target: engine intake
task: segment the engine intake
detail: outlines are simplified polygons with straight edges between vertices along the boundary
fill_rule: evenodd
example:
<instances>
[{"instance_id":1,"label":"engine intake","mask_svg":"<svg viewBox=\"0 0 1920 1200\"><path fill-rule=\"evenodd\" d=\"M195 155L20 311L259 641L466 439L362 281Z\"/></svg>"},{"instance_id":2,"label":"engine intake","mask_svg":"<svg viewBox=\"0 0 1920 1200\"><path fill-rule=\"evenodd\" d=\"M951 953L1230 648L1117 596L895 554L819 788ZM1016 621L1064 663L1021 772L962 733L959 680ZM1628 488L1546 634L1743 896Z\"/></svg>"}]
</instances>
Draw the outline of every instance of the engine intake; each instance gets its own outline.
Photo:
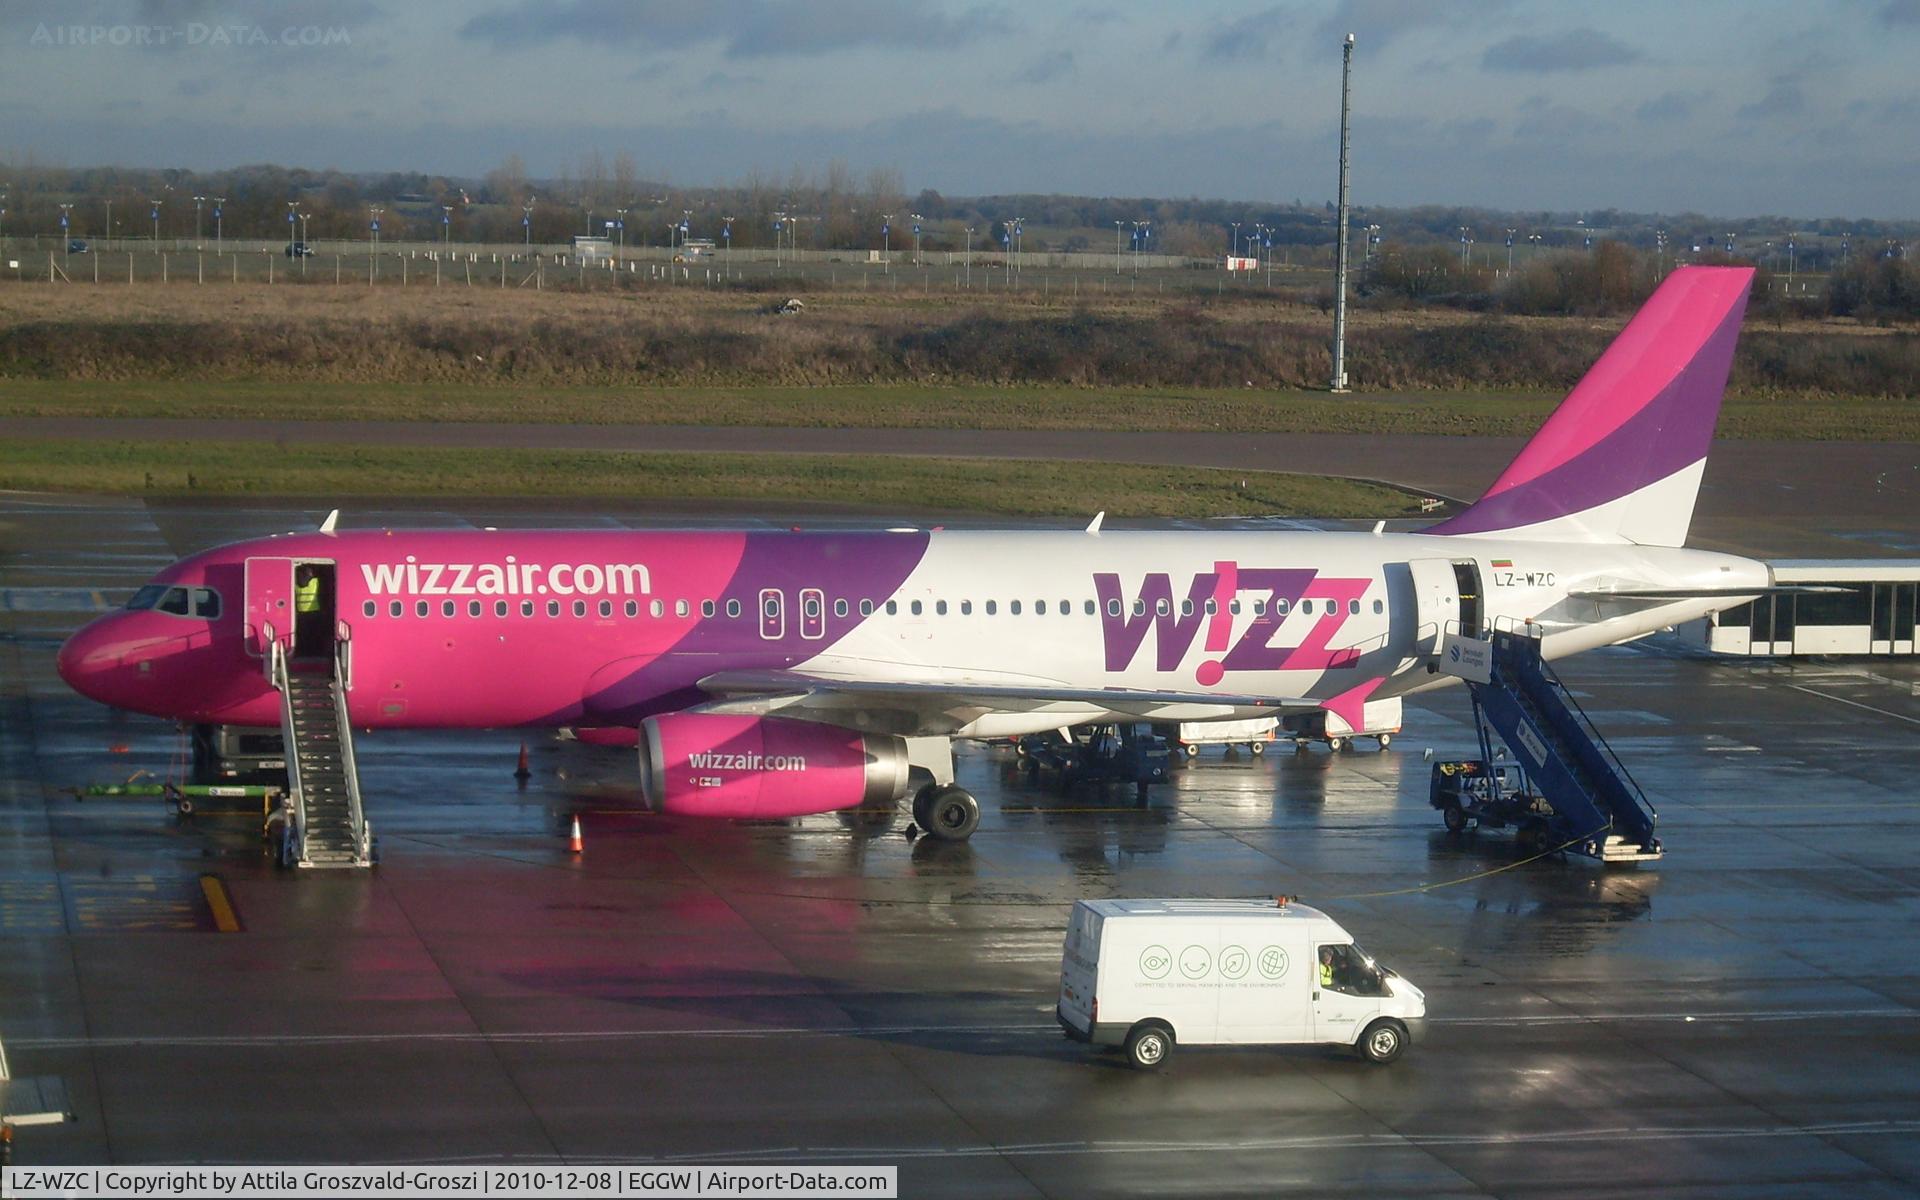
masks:
<instances>
[{"instance_id":1,"label":"engine intake","mask_svg":"<svg viewBox=\"0 0 1920 1200\"><path fill-rule=\"evenodd\" d=\"M642 722L638 750L643 799L652 811L699 816L737 818L779 818L820 813L864 805L896 803L906 792L909 773L905 742L900 737L863 734L826 725L785 719L677 712Z\"/></svg>"}]
</instances>

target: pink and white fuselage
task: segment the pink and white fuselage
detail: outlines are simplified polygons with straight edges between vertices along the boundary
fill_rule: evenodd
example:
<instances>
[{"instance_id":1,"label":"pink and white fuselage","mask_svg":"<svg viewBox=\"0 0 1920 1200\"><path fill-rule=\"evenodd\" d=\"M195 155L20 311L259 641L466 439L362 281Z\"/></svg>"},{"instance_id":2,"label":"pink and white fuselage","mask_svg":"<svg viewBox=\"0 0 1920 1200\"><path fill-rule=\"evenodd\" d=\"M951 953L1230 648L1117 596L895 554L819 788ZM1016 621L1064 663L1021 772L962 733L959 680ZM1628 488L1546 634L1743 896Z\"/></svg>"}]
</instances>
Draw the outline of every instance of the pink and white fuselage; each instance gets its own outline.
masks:
<instances>
[{"instance_id":1,"label":"pink and white fuselage","mask_svg":"<svg viewBox=\"0 0 1920 1200\"><path fill-rule=\"evenodd\" d=\"M351 721L361 728L568 726L592 740L640 744L643 775L658 806L726 815L779 815L831 809L904 790L911 767L951 783L945 738L1018 734L1107 719L1208 720L1320 707L1359 727L1364 703L1434 685L1447 636L1530 627L1550 658L1620 642L1745 601L1772 583L1763 563L1684 548L1752 272L1694 266L1675 271L1478 502L1422 533L915 531L859 532L363 531L296 534L211 549L168 567L130 605L79 630L60 652L59 671L76 690L109 704L189 722L274 726L282 710L260 658L271 641L325 660L340 676ZM295 613L295 572L322 578L324 620Z\"/></svg>"}]
</instances>

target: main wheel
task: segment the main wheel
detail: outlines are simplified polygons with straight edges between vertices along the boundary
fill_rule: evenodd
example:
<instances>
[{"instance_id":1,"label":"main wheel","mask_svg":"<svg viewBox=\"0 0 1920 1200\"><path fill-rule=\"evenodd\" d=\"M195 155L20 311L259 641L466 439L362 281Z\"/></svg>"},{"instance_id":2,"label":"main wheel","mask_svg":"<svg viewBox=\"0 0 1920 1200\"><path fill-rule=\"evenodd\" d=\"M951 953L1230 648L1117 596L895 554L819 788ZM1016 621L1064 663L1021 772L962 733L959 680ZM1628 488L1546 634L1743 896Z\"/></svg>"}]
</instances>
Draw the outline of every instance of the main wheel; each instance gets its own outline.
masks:
<instances>
[{"instance_id":1,"label":"main wheel","mask_svg":"<svg viewBox=\"0 0 1920 1200\"><path fill-rule=\"evenodd\" d=\"M1195 743L1183 743L1180 749L1186 758L1196 758L1200 752L1200 746Z\"/></svg>"},{"instance_id":2,"label":"main wheel","mask_svg":"<svg viewBox=\"0 0 1920 1200\"><path fill-rule=\"evenodd\" d=\"M1129 1031L1124 1049L1129 1062L1135 1067L1144 1070L1156 1070L1162 1065L1175 1046L1172 1031L1159 1023L1142 1022Z\"/></svg>"},{"instance_id":3,"label":"main wheel","mask_svg":"<svg viewBox=\"0 0 1920 1200\"><path fill-rule=\"evenodd\" d=\"M1336 736L1327 738L1327 743L1330 750L1335 753L1339 752L1345 747L1346 743L1342 737Z\"/></svg>"},{"instance_id":4,"label":"main wheel","mask_svg":"<svg viewBox=\"0 0 1920 1200\"><path fill-rule=\"evenodd\" d=\"M927 784L915 793L911 802L911 813L915 824L923 830L929 829L931 825L931 804L934 797L942 788L938 784Z\"/></svg>"},{"instance_id":5,"label":"main wheel","mask_svg":"<svg viewBox=\"0 0 1920 1200\"><path fill-rule=\"evenodd\" d=\"M975 796L961 788L950 786L937 790L927 805L927 820L922 824L929 834L946 841L964 841L976 830L980 821L980 808Z\"/></svg>"},{"instance_id":6,"label":"main wheel","mask_svg":"<svg viewBox=\"0 0 1920 1200\"><path fill-rule=\"evenodd\" d=\"M1266 743L1257 741L1250 744L1249 749L1251 754L1257 757L1264 755L1266 748Z\"/></svg>"},{"instance_id":7,"label":"main wheel","mask_svg":"<svg viewBox=\"0 0 1920 1200\"><path fill-rule=\"evenodd\" d=\"M1386 733L1382 733L1377 737L1378 747L1382 750L1387 749L1391 744L1392 739L1390 734Z\"/></svg>"},{"instance_id":8,"label":"main wheel","mask_svg":"<svg viewBox=\"0 0 1920 1200\"><path fill-rule=\"evenodd\" d=\"M1449 833L1458 834L1463 832L1467 827L1468 819L1461 805L1456 801L1450 801L1443 806L1441 811L1444 825Z\"/></svg>"},{"instance_id":9,"label":"main wheel","mask_svg":"<svg viewBox=\"0 0 1920 1200\"><path fill-rule=\"evenodd\" d=\"M1397 1059L1405 1050L1408 1039L1406 1027L1400 1021L1390 1018L1382 1018L1369 1025L1361 1036L1358 1047L1362 1056L1371 1062L1384 1065Z\"/></svg>"}]
</instances>

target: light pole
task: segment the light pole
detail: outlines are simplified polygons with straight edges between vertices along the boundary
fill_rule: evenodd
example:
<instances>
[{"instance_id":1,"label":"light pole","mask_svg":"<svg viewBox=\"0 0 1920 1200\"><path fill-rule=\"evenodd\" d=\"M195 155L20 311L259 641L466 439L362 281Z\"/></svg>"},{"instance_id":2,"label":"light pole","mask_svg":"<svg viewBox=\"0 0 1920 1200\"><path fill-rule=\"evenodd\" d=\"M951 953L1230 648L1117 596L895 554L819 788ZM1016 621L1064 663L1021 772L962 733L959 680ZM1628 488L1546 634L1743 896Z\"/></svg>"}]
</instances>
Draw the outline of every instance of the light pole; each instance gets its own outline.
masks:
<instances>
[{"instance_id":1,"label":"light pole","mask_svg":"<svg viewBox=\"0 0 1920 1200\"><path fill-rule=\"evenodd\" d=\"M71 239L69 235L70 227L70 212L73 206L70 202L58 205L61 211L59 222L63 247L63 261L70 261Z\"/></svg>"},{"instance_id":2,"label":"light pole","mask_svg":"<svg viewBox=\"0 0 1920 1200\"><path fill-rule=\"evenodd\" d=\"M1512 268L1513 251L1516 229L1509 226L1505 231L1505 244L1507 255L1506 270L1510 276Z\"/></svg>"},{"instance_id":3,"label":"light pole","mask_svg":"<svg viewBox=\"0 0 1920 1200\"><path fill-rule=\"evenodd\" d=\"M1543 238L1541 234L1534 233L1527 236L1532 248L1530 254L1530 258L1536 258L1540 250Z\"/></svg>"},{"instance_id":4,"label":"light pole","mask_svg":"<svg viewBox=\"0 0 1920 1200\"><path fill-rule=\"evenodd\" d=\"M1795 271L1795 258L1796 244L1794 239L1790 237L1787 242L1787 248L1789 256L1789 267L1788 278L1789 290L1791 288Z\"/></svg>"},{"instance_id":5,"label":"light pole","mask_svg":"<svg viewBox=\"0 0 1920 1200\"><path fill-rule=\"evenodd\" d=\"M910 212L909 217L913 221L912 230L914 238L914 254L913 261L916 266L921 262L921 240L923 215Z\"/></svg>"},{"instance_id":6,"label":"light pole","mask_svg":"<svg viewBox=\"0 0 1920 1200\"><path fill-rule=\"evenodd\" d=\"M452 206L443 205L443 253L450 253L450 225Z\"/></svg>"},{"instance_id":7,"label":"light pole","mask_svg":"<svg viewBox=\"0 0 1920 1200\"><path fill-rule=\"evenodd\" d=\"M196 195L192 197L195 205L195 240L197 245L203 237L202 214L202 206L207 197L203 195Z\"/></svg>"},{"instance_id":8,"label":"light pole","mask_svg":"<svg viewBox=\"0 0 1920 1200\"><path fill-rule=\"evenodd\" d=\"M970 289L971 279L971 239L975 231L974 225L965 227L966 239L965 270L966 284Z\"/></svg>"},{"instance_id":9,"label":"light pole","mask_svg":"<svg viewBox=\"0 0 1920 1200\"><path fill-rule=\"evenodd\" d=\"M1238 232L1241 222L1235 221L1230 223L1231 231L1231 240L1230 257L1239 257L1239 245Z\"/></svg>"},{"instance_id":10,"label":"light pole","mask_svg":"<svg viewBox=\"0 0 1920 1200\"><path fill-rule=\"evenodd\" d=\"M301 235L301 240L303 244L310 244L308 238L308 224L311 214L306 212L302 212L298 214L299 218ZM303 259L303 274L304 272L304 257Z\"/></svg>"},{"instance_id":11,"label":"light pole","mask_svg":"<svg viewBox=\"0 0 1920 1200\"><path fill-rule=\"evenodd\" d=\"M151 199L150 219L152 223L152 238L156 248L159 240L159 229L160 211L163 201L159 199Z\"/></svg>"},{"instance_id":12,"label":"light pole","mask_svg":"<svg viewBox=\"0 0 1920 1200\"><path fill-rule=\"evenodd\" d=\"M374 254L378 252L380 228L380 217L384 211L384 207L369 205L370 219L370 233Z\"/></svg>"},{"instance_id":13,"label":"light pole","mask_svg":"<svg viewBox=\"0 0 1920 1200\"><path fill-rule=\"evenodd\" d=\"M1331 391L1346 392L1347 380L1344 362L1344 345L1350 213L1349 204L1349 124L1351 64L1355 38L1350 32L1342 44L1342 78L1334 308Z\"/></svg>"},{"instance_id":14,"label":"light pole","mask_svg":"<svg viewBox=\"0 0 1920 1200\"><path fill-rule=\"evenodd\" d=\"M1463 271L1468 267L1468 247L1470 243L1470 228L1462 225L1459 229L1459 240L1461 245L1462 263Z\"/></svg>"},{"instance_id":15,"label":"light pole","mask_svg":"<svg viewBox=\"0 0 1920 1200\"><path fill-rule=\"evenodd\" d=\"M776 252L775 261L776 270L781 264L781 256L782 242L787 214L786 210L778 210L774 213L775 219L773 229L775 236L775 248Z\"/></svg>"},{"instance_id":16,"label":"light pole","mask_svg":"<svg viewBox=\"0 0 1920 1200\"><path fill-rule=\"evenodd\" d=\"M1123 274L1123 263L1122 236L1124 221L1116 219L1114 223L1116 227L1116 274Z\"/></svg>"},{"instance_id":17,"label":"light pole","mask_svg":"<svg viewBox=\"0 0 1920 1200\"><path fill-rule=\"evenodd\" d=\"M297 201L286 201L287 211L288 239L290 244L294 242L294 228L297 218Z\"/></svg>"},{"instance_id":18,"label":"light pole","mask_svg":"<svg viewBox=\"0 0 1920 1200\"><path fill-rule=\"evenodd\" d=\"M523 231L525 238L525 244L530 248L531 240L531 215L534 210L535 200L530 195L523 205Z\"/></svg>"},{"instance_id":19,"label":"light pole","mask_svg":"<svg viewBox=\"0 0 1920 1200\"><path fill-rule=\"evenodd\" d=\"M105 218L104 237L111 240L112 234L111 211L111 200L109 197L105 202Z\"/></svg>"},{"instance_id":20,"label":"light pole","mask_svg":"<svg viewBox=\"0 0 1920 1200\"><path fill-rule=\"evenodd\" d=\"M1015 269L1018 271L1021 262L1020 253L1023 244L1024 226L1024 217L1017 216L1013 219L1012 232Z\"/></svg>"},{"instance_id":21,"label":"light pole","mask_svg":"<svg viewBox=\"0 0 1920 1200\"><path fill-rule=\"evenodd\" d=\"M1132 222L1134 229L1132 244L1132 277L1137 283L1139 252L1143 247L1148 235L1147 229L1149 222L1136 220Z\"/></svg>"},{"instance_id":22,"label":"light pole","mask_svg":"<svg viewBox=\"0 0 1920 1200\"><path fill-rule=\"evenodd\" d=\"M883 269L890 270L890 224L894 214L883 213L883 226L882 230L883 236Z\"/></svg>"},{"instance_id":23,"label":"light pole","mask_svg":"<svg viewBox=\"0 0 1920 1200\"><path fill-rule=\"evenodd\" d=\"M1656 229L1656 278L1664 277L1664 256L1667 239L1667 232L1663 229Z\"/></svg>"},{"instance_id":24,"label":"light pole","mask_svg":"<svg viewBox=\"0 0 1920 1200\"><path fill-rule=\"evenodd\" d=\"M216 222L216 258L222 253L223 237L223 208L226 198L222 197L213 197L213 216Z\"/></svg>"},{"instance_id":25,"label":"light pole","mask_svg":"<svg viewBox=\"0 0 1920 1200\"><path fill-rule=\"evenodd\" d=\"M618 246L623 255L624 249L624 219L629 210L628 208L618 208L616 212L616 228L618 236Z\"/></svg>"},{"instance_id":26,"label":"light pole","mask_svg":"<svg viewBox=\"0 0 1920 1200\"><path fill-rule=\"evenodd\" d=\"M726 255L729 262L731 258L731 227L736 218L732 216L723 216L723 241L725 245Z\"/></svg>"}]
</instances>

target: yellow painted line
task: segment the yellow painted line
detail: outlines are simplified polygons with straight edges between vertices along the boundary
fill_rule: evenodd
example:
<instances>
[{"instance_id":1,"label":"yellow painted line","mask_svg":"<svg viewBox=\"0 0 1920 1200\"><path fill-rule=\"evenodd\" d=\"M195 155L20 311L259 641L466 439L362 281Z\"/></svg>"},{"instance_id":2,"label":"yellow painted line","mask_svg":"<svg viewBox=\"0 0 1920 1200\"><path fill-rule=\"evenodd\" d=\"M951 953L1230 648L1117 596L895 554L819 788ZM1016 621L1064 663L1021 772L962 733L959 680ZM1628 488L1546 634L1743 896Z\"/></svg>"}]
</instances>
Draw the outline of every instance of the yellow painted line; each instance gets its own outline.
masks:
<instances>
[{"instance_id":1,"label":"yellow painted line","mask_svg":"<svg viewBox=\"0 0 1920 1200\"><path fill-rule=\"evenodd\" d=\"M200 875L200 884L219 931L223 933L240 932L240 924L223 882L215 874Z\"/></svg>"}]
</instances>

